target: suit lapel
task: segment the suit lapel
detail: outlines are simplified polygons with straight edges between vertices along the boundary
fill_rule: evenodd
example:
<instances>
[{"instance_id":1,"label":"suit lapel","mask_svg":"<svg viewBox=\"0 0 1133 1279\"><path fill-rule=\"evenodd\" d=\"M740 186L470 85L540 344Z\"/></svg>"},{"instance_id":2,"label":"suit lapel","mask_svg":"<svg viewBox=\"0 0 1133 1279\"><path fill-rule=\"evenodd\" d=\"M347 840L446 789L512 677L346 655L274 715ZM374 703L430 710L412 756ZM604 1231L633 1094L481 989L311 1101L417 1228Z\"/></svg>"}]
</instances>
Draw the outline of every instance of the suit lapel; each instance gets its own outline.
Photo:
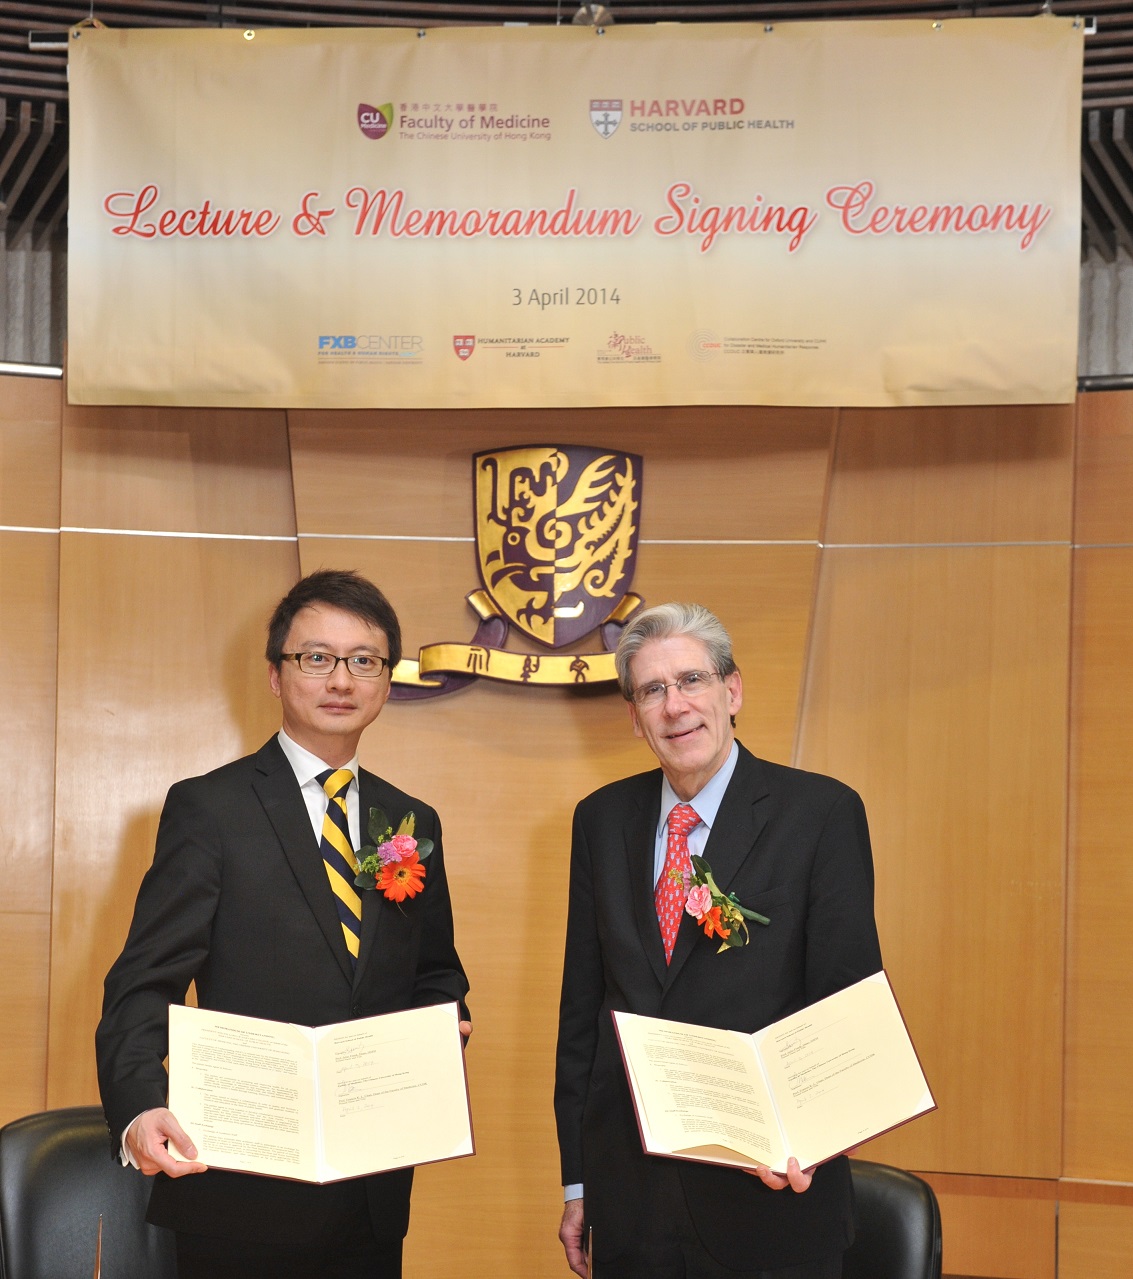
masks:
<instances>
[{"instance_id":1,"label":"suit lapel","mask_svg":"<svg viewBox=\"0 0 1133 1279\"><path fill-rule=\"evenodd\" d=\"M373 954L377 951L382 923L391 907L379 889L361 891L362 912L359 956L354 975L355 986L360 982ZM391 812L380 792L379 778L363 769L359 771L360 824L362 844L369 843L368 831L370 808L375 807L383 809L395 828L403 814ZM426 860L426 878L429 864Z\"/></svg>"},{"instance_id":2,"label":"suit lapel","mask_svg":"<svg viewBox=\"0 0 1133 1279\"><path fill-rule=\"evenodd\" d=\"M659 982L664 983L666 976L664 952L655 906L653 873L657 826L660 820L660 772L650 773L625 826L626 852L629 870L629 881L632 885L635 917L642 946Z\"/></svg>"},{"instance_id":3,"label":"suit lapel","mask_svg":"<svg viewBox=\"0 0 1133 1279\"><path fill-rule=\"evenodd\" d=\"M703 853L718 886L727 893L752 851L767 820L767 805L763 802L769 793L764 774L758 760L741 745L736 766L723 798ZM682 921L671 961L666 976L666 986L672 983L696 945L718 944L705 938L701 928L687 915Z\"/></svg>"},{"instance_id":4,"label":"suit lapel","mask_svg":"<svg viewBox=\"0 0 1133 1279\"><path fill-rule=\"evenodd\" d=\"M325 868L318 850L307 809L294 773L274 736L256 756L257 775L253 785L305 898L348 981L352 976L350 962Z\"/></svg>"}]
</instances>

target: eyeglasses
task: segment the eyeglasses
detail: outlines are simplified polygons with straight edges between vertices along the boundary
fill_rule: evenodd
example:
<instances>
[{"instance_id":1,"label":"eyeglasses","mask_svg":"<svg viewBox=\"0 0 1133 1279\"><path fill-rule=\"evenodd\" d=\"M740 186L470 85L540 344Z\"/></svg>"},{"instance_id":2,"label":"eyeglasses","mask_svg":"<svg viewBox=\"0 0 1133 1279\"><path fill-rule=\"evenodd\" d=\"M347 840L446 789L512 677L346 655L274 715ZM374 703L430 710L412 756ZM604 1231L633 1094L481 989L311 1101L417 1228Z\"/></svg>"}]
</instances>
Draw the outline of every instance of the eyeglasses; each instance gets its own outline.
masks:
<instances>
[{"instance_id":1,"label":"eyeglasses","mask_svg":"<svg viewBox=\"0 0 1133 1279\"><path fill-rule=\"evenodd\" d=\"M630 698L639 708L649 709L663 704L668 688L675 688L681 694L690 698L697 698L705 693L719 676L712 672L692 671L682 675L672 683L651 682L634 689Z\"/></svg>"},{"instance_id":2,"label":"eyeglasses","mask_svg":"<svg viewBox=\"0 0 1133 1279\"><path fill-rule=\"evenodd\" d=\"M356 654L344 657L315 651L306 651L281 654L282 659L294 661L303 674L327 678L331 676L340 662L345 664L347 670L352 677L364 679L372 679L380 677L390 664L388 659L382 656L367 654Z\"/></svg>"}]
</instances>

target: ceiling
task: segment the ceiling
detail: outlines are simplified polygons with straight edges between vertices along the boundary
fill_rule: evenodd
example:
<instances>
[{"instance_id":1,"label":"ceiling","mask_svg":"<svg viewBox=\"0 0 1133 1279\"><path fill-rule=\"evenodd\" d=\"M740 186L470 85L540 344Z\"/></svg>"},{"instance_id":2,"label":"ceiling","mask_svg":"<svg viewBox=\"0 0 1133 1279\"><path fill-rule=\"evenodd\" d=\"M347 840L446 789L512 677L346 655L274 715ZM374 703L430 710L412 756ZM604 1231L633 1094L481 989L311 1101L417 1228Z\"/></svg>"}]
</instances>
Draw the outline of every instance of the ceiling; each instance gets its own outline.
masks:
<instances>
[{"instance_id":1,"label":"ceiling","mask_svg":"<svg viewBox=\"0 0 1133 1279\"><path fill-rule=\"evenodd\" d=\"M67 202L68 105L66 71L67 28L92 16L109 27L265 27L493 25L511 21L545 25L570 22L579 6L576 0L313 0L291 3L210 4L183 0L152 0L146 3L57 3L2 0L0 7L0 242L10 249L45 246L64 233ZM748 21L781 23L806 20L1031 16L1042 11L1088 19L1085 60L1083 110L1083 243L1111 262L1120 246L1133 254L1133 0L1091 0L1088 8L1062 0L1033 3L993 0L971 5L949 5L920 0L902 4L876 0L785 0L742 3L737 0L608 0L616 23Z\"/></svg>"}]
</instances>

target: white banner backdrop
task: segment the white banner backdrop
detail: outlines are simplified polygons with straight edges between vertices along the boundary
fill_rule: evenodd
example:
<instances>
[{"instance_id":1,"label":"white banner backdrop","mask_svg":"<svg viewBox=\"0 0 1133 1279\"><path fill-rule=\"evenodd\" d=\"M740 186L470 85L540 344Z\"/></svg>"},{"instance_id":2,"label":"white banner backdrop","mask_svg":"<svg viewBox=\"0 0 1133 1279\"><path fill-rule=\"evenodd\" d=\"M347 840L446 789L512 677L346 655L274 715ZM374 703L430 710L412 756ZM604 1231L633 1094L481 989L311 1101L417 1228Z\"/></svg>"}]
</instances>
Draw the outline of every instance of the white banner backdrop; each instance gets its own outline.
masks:
<instances>
[{"instance_id":1,"label":"white banner backdrop","mask_svg":"<svg viewBox=\"0 0 1133 1279\"><path fill-rule=\"evenodd\" d=\"M391 30L82 30L70 45L72 121L69 278L69 392L72 402L263 407L479 407L704 404L893 405L1070 401L1076 382L1082 26L1068 18L633 27Z\"/></svg>"}]
</instances>

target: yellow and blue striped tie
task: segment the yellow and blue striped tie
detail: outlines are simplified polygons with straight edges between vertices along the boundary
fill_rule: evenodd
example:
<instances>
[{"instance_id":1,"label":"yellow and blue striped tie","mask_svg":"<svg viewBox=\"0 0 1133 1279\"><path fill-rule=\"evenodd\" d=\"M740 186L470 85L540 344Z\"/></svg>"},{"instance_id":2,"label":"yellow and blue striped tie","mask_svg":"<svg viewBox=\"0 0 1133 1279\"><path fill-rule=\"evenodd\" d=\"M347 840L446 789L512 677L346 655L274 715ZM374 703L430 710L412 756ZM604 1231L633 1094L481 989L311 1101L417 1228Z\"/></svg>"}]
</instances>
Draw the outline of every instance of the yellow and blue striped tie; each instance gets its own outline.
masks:
<instances>
[{"instance_id":1,"label":"yellow and blue striped tie","mask_svg":"<svg viewBox=\"0 0 1133 1279\"><path fill-rule=\"evenodd\" d=\"M354 776L349 769L326 770L317 777L328 797L328 807L324 817L320 849L334 896L347 947L353 966L359 954L360 938L361 900L354 883L356 873L356 858L351 845L345 795Z\"/></svg>"}]
</instances>

